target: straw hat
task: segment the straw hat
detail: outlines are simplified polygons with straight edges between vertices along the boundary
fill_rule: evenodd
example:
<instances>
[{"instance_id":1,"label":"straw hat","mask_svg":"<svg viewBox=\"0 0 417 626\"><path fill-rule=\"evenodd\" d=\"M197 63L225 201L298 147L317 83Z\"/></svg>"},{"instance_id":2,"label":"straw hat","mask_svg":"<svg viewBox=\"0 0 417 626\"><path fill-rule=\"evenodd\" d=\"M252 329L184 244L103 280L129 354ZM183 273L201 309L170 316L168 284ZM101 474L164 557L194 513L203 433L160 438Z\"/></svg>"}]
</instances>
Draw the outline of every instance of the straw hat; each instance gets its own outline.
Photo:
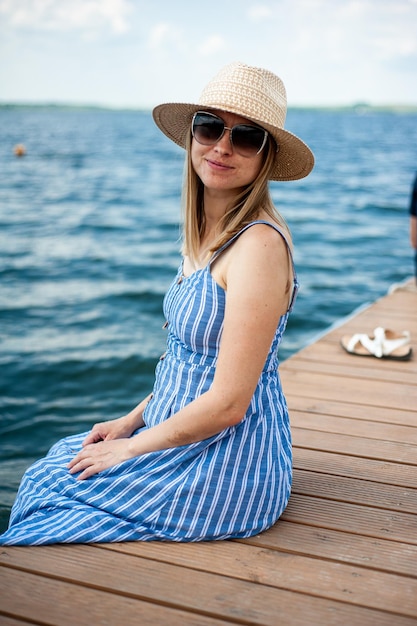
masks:
<instances>
[{"instance_id":1,"label":"straw hat","mask_svg":"<svg viewBox=\"0 0 417 626\"><path fill-rule=\"evenodd\" d=\"M300 179L308 175L314 166L314 156L306 144L295 135L284 129L287 106L286 91L282 80L271 72L267 70L235 62L224 67L208 84L203 91L197 104L177 103L167 103L156 106L153 111L153 119L164 135L185 149L187 136L189 132L193 115L196 111L215 109L236 114L252 121L267 130L275 140L279 148L275 158L275 165L270 176L270 180L293 180Z\"/></svg>"}]
</instances>

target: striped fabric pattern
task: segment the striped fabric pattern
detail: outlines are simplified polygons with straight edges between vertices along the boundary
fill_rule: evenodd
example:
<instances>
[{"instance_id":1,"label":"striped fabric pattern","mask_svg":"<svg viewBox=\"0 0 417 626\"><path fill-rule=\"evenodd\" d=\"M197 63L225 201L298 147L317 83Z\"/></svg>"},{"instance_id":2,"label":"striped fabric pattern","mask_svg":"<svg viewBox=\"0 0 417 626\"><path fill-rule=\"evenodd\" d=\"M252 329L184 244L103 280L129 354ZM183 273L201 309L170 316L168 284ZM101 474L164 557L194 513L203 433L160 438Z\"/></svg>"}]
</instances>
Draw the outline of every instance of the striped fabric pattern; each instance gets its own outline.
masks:
<instances>
[{"instance_id":1,"label":"striped fabric pattern","mask_svg":"<svg viewBox=\"0 0 417 626\"><path fill-rule=\"evenodd\" d=\"M278 349L291 307L280 320L270 351L253 397L243 420L208 439L186 446L148 453L120 464L81 482L69 474L66 466L80 448L86 433L65 438L53 446L46 457L33 464L24 475L12 511L9 528L0 538L0 545L31 545L57 543L81 543L143 540L196 541L246 537L257 534L271 526L285 509L290 494L292 473L291 435L287 408L278 373ZM157 365L153 398L144 412L145 428L149 428L168 418L209 388L213 379L222 332L226 293L212 278L209 265L185 279L181 267L164 300L164 311L168 324L167 352ZM232 242L234 238L213 256L211 263ZM294 279L294 296L298 286Z\"/></svg>"}]
</instances>

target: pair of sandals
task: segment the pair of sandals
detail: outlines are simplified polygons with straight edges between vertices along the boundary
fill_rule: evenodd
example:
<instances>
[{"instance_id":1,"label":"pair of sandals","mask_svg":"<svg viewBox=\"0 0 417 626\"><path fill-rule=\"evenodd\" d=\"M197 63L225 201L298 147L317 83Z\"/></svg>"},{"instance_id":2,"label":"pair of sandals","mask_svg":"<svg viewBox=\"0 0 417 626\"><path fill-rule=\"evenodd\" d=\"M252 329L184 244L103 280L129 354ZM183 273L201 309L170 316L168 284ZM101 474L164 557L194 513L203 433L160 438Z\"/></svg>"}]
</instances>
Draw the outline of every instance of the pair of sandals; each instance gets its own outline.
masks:
<instances>
[{"instance_id":1,"label":"pair of sandals","mask_svg":"<svg viewBox=\"0 0 417 626\"><path fill-rule=\"evenodd\" d=\"M410 360L412 353L412 349L410 346L410 334L407 330L400 333L381 327L374 328L374 335L370 335L359 333L349 336L342 337L341 342L342 347L349 353L354 355L361 356L375 357L379 359L387 359L403 361Z\"/></svg>"}]
</instances>

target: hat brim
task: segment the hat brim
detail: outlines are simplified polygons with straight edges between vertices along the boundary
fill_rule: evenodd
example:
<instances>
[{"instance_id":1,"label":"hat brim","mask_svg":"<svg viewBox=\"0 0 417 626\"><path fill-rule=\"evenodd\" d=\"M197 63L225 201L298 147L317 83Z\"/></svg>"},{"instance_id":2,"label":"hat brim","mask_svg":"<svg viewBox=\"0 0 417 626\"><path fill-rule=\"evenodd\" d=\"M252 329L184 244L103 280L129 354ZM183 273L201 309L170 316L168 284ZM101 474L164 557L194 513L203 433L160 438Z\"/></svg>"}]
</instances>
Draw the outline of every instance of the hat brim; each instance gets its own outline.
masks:
<instances>
[{"instance_id":1,"label":"hat brim","mask_svg":"<svg viewBox=\"0 0 417 626\"><path fill-rule=\"evenodd\" d=\"M298 137L285 129L272 126L259 119L247 118L266 129L275 140L279 148L275 158L275 164L270 175L270 180L281 181L297 180L306 177L314 167L314 156L309 147ZM165 103L155 107L152 113L155 123L166 136L182 148L186 148L186 142L194 112L201 110L215 110L215 108L199 104L181 103ZM222 107L222 110L235 114L237 111Z\"/></svg>"}]
</instances>

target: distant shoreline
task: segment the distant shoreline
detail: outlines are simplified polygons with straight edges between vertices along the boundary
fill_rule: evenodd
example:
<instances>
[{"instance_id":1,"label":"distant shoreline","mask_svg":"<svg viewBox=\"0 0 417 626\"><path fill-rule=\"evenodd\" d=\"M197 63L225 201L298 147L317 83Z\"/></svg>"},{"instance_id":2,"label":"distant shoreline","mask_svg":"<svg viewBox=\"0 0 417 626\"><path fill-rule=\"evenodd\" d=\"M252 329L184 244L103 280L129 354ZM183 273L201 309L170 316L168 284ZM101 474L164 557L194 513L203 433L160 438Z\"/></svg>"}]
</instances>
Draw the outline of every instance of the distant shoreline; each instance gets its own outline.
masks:
<instances>
[{"instance_id":1,"label":"distant shoreline","mask_svg":"<svg viewBox=\"0 0 417 626\"><path fill-rule=\"evenodd\" d=\"M359 114L374 113L397 113L402 114L417 113L417 104L402 104L372 105L365 103L358 103L350 105L333 105L325 106L315 105L306 106L298 105L289 106L287 110L291 111L308 112L312 111L333 112L354 112ZM130 107L115 107L103 105L76 104L56 103L24 103L0 102L0 111L5 110L28 109L33 110L33 109L88 111L101 111L143 113L149 113L152 108Z\"/></svg>"}]
</instances>

